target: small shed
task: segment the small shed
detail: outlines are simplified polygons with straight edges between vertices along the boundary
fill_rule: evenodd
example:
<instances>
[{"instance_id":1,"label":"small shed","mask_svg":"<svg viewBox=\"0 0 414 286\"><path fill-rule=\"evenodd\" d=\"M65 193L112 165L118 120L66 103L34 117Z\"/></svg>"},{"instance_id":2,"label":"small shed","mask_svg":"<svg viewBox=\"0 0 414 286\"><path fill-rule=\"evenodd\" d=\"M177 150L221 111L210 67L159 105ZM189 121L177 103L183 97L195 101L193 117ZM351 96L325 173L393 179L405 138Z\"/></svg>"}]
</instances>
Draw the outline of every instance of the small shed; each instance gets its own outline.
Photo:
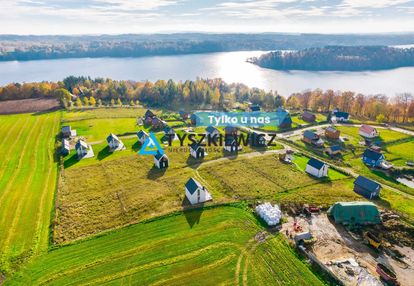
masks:
<instances>
[{"instance_id":1,"label":"small shed","mask_svg":"<svg viewBox=\"0 0 414 286\"><path fill-rule=\"evenodd\" d=\"M370 149L365 149L365 150L362 156L362 159L365 164L371 167L380 167L381 165L385 160L385 158L383 154Z\"/></svg>"},{"instance_id":2,"label":"small shed","mask_svg":"<svg viewBox=\"0 0 414 286\"><path fill-rule=\"evenodd\" d=\"M149 118L154 118L156 116L152 111L148 109L145 113L144 117L144 121L145 120Z\"/></svg>"},{"instance_id":3,"label":"small shed","mask_svg":"<svg viewBox=\"0 0 414 286\"><path fill-rule=\"evenodd\" d=\"M118 151L125 149L125 147L122 141L116 135L111 133L106 139L111 152Z\"/></svg>"},{"instance_id":4,"label":"small shed","mask_svg":"<svg viewBox=\"0 0 414 286\"><path fill-rule=\"evenodd\" d=\"M319 160L311 157L307 164L306 169L305 171L309 174L318 178L325 177L327 176L328 172L328 165L323 162Z\"/></svg>"},{"instance_id":5,"label":"small shed","mask_svg":"<svg viewBox=\"0 0 414 286\"><path fill-rule=\"evenodd\" d=\"M137 132L138 141L142 144L144 144L144 143L149 136L148 133L147 133L143 130L141 130Z\"/></svg>"},{"instance_id":6,"label":"small shed","mask_svg":"<svg viewBox=\"0 0 414 286\"><path fill-rule=\"evenodd\" d=\"M340 223L346 225L359 225L380 224L381 222L380 214L376 205L371 202L338 202L328 209L328 215L332 216L336 223Z\"/></svg>"},{"instance_id":7,"label":"small shed","mask_svg":"<svg viewBox=\"0 0 414 286\"><path fill-rule=\"evenodd\" d=\"M302 243L306 240L308 240L312 239L312 236L310 232L309 231L305 232L299 233L294 236L294 240L296 244L298 244Z\"/></svg>"},{"instance_id":8,"label":"small shed","mask_svg":"<svg viewBox=\"0 0 414 286\"><path fill-rule=\"evenodd\" d=\"M319 135L309 130L306 130L303 134L302 142L303 141L306 143L314 145L318 147L322 147L324 145L324 141L321 139Z\"/></svg>"},{"instance_id":9,"label":"small shed","mask_svg":"<svg viewBox=\"0 0 414 286\"><path fill-rule=\"evenodd\" d=\"M157 168L161 169L166 168L168 168L169 164L169 160L166 154L164 153L156 152L158 153L154 155L154 164Z\"/></svg>"},{"instance_id":10,"label":"small shed","mask_svg":"<svg viewBox=\"0 0 414 286\"><path fill-rule=\"evenodd\" d=\"M330 126L325 129L325 134L326 138L335 140L339 139L340 135L340 131L335 128L331 126Z\"/></svg>"},{"instance_id":11,"label":"small shed","mask_svg":"<svg viewBox=\"0 0 414 286\"><path fill-rule=\"evenodd\" d=\"M362 125L359 129L359 135L360 135L365 138L374 138L378 136L379 136L379 134L376 128L373 127L368 125Z\"/></svg>"},{"instance_id":12,"label":"small shed","mask_svg":"<svg viewBox=\"0 0 414 286\"><path fill-rule=\"evenodd\" d=\"M192 205L200 203L204 203L204 202L212 200L212 196L211 195L203 185L195 179L194 178L190 178L185 185L185 194L188 200Z\"/></svg>"},{"instance_id":13,"label":"small shed","mask_svg":"<svg viewBox=\"0 0 414 286\"><path fill-rule=\"evenodd\" d=\"M238 128L234 126L230 125L227 125L224 129L225 135L229 135L235 137L238 135Z\"/></svg>"},{"instance_id":14,"label":"small shed","mask_svg":"<svg viewBox=\"0 0 414 286\"><path fill-rule=\"evenodd\" d=\"M325 150L326 153L332 156L337 155L339 155L341 152L341 148L342 150L341 146L337 145L332 145L334 146L327 147Z\"/></svg>"},{"instance_id":15,"label":"small shed","mask_svg":"<svg viewBox=\"0 0 414 286\"><path fill-rule=\"evenodd\" d=\"M190 120L192 125L197 125L198 121L199 123L200 118L194 113L192 115L191 113Z\"/></svg>"},{"instance_id":16,"label":"small shed","mask_svg":"<svg viewBox=\"0 0 414 286\"><path fill-rule=\"evenodd\" d=\"M354 182L354 191L359 194L369 199L374 199L379 198L380 194L381 185L374 181L367 178L363 176L358 176L356 180Z\"/></svg>"},{"instance_id":17,"label":"small shed","mask_svg":"<svg viewBox=\"0 0 414 286\"><path fill-rule=\"evenodd\" d=\"M302 119L305 121L309 123L315 122L316 120L316 115L312 113L308 112L310 111L305 110L302 115Z\"/></svg>"},{"instance_id":18,"label":"small shed","mask_svg":"<svg viewBox=\"0 0 414 286\"><path fill-rule=\"evenodd\" d=\"M204 158L205 156L205 151L204 147L199 144L200 143L194 142L190 145L190 155L196 159Z\"/></svg>"},{"instance_id":19,"label":"small shed","mask_svg":"<svg viewBox=\"0 0 414 286\"><path fill-rule=\"evenodd\" d=\"M175 136L176 132L175 133L174 129L167 125L166 125L163 130L166 137L167 136Z\"/></svg>"},{"instance_id":20,"label":"small shed","mask_svg":"<svg viewBox=\"0 0 414 286\"><path fill-rule=\"evenodd\" d=\"M183 120L187 120L189 118L189 114L183 110L180 110L179 113L180 116Z\"/></svg>"}]
</instances>

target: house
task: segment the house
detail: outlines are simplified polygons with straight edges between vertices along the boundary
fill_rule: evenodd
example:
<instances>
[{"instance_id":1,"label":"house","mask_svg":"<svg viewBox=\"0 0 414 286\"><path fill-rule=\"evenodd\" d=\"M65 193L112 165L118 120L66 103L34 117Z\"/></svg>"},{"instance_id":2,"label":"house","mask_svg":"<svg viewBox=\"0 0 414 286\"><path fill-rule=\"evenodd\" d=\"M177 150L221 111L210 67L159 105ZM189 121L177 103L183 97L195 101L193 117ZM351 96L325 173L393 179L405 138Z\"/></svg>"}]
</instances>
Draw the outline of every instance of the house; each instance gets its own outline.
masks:
<instances>
[{"instance_id":1,"label":"house","mask_svg":"<svg viewBox=\"0 0 414 286\"><path fill-rule=\"evenodd\" d=\"M359 135L363 136L365 138L374 138L378 136L379 134L377 130L373 127L368 125L362 125L359 129Z\"/></svg>"},{"instance_id":2,"label":"house","mask_svg":"<svg viewBox=\"0 0 414 286\"><path fill-rule=\"evenodd\" d=\"M185 185L185 194L188 200L192 205L200 203L204 203L204 202L212 200L212 196L211 195L204 186L201 185L198 181L193 178L190 178Z\"/></svg>"},{"instance_id":3,"label":"house","mask_svg":"<svg viewBox=\"0 0 414 286\"><path fill-rule=\"evenodd\" d=\"M76 144L75 146L76 152L77 150L78 159L90 158L94 157L94 153L91 145L88 145L83 139L79 139Z\"/></svg>"},{"instance_id":4,"label":"house","mask_svg":"<svg viewBox=\"0 0 414 286\"><path fill-rule=\"evenodd\" d=\"M154 129L160 129L164 127L164 122L160 119L157 117L153 117L151 120L151 124L150 124L153 130Z\"/></svg>"},{"instance_id":5,"label":"house","mask_svg":"<svg viewBox=\"0 0 414 286\"><path fill-rule=\"evenodd\" d=\"M166 154L164 153L157 152L156 156L155 154L154 157L154 164L157 168L161 169L166 168L168 168L169 164L169 160Z\"/></svg>"},{"instance_id":6,"label":"house","mask_svg":"<svg viewBox=\"0 0 414 286\"><path fill-rule=\"evenodd\" d=\"M280 107L277 110L278 113L281 113L279 123L279 128L283 129L287 129L292 127L292 120L289 111Z\"/></svg>"},{"instance_id":7,"label":"house","mask_svg":"<svg viewBox=\"0 0 414 286\"><path fill-rule=\"evenodd\" d=\"M62 146L61 153L63 156L67 156L70 152L70 145L68 140L67 139L63 139L62 142Z\"/></svg>"},{"instance_id":8,"label":"house","mask_svg":"<svg viewBox=\"0 0 414 286\"><path fill-rule=\"evenodd\" d=\"M265 134L260 134L256 132L251 132L249 137L250 141L250 146L255 147L265 147L266 145L266 143Z\"/></svg>"},{"instance_id":9,"label":"house","mask_svg":"<svg viewBox=\"0 0 414 286\"><path fill-rule=\"evenodd\" d=\"M147 118L151 118L151 119L157 116L152 112L152 111L148 109L144 115L144 120L149 119Z\"/></svg>"},{"instance_id":10,"label":"house","mask_svg":"<svg viewBox=\"0 0 414 286\"><path fill-rule=\"evenodd\" d=\"M359 225L380 224L381 222L380 214L377 207L374 203L370 202L338 202L328 209L328 215L332 217L336 223L340 223L346 225Z\"/></svg>"},{"instance_id":11,"label":"house","mask_svg":"<svg viewBox=\"0 0 414 286\"><path fill-rule=\"evenodd\" d=\"M252 112L260 112L261 110L260 106L256 104L251 104L249 107L249 111Z\"/></svg>"},{"instance_id":12,"label":"house","mask_svg":"<svg viewBox=\"0 0 414 286\"><path fill-rule=\"evenodd\" d=\"M341 148L342 150L341 146L337 145L332 145L334 146L331 146L325 149L325 152L328 154L332 156L337 155L341 153Z\"/></svg>"},{"instance_id":13,"label":"house","mask_svg":"<svg viewBox=\"0 0 414 286\"><path fill-rule=\"evenodd\" d=\"M341 122L348 122L350 117L349 113L345 112L337 111L339 110L334 110L333 115L332 121Z\"/></svg>"},{"instance_id":14,"label":"house","mask_svg":"<svg viewBox=\"0 0 414 286\"><path fill-rule=\"evenodd\" d=\"M330 139L335 140L339 139L340 135L340 131L335 128L331 126L330 126L325 129L325 134L326 138Z\"/></svg>"},{"instance_id":15,"label":"house","mask_svg":"<svg viewBox=\"0 0 414 286\"><path fill-rule=\"evenodd\" d=\"M319 135L309 130L306 130L303 134L302 142L303 140L305 143L312 144L318 147L322 147L324 145L324 141L321 139Z\"/></svg>"},{"instance_id":16,"label":"house","mask_svg":"<svg viewBox=\"0 0 414 286\"><path fill-rule=\"evenodd\" d=\"M63 126L61 130L62 138L72 138L77 136L77 134L76 130L73 129L72 131L71 126Z\"/></svg>"},{"instance_id":17,"label":"house","mask_svg":"<svg viewBox=\"0 0 414 286\"><path fill-rule=\"evenodd\" d=\"M187 120L189 118L189 114L186 112L182 110L180 110L179 113L180 117L184 120Z\"/></svg>"},{"instance_id":18,"label":"house","mask_svg":"<svg viewBox=\"0 0 414 286\"><path fill-rule=\"evenodd\" d=\"M358 176L358 177L354 182L354 191L359 194L369 199L374 199L379 198L380 194L381 185L374 181L362 176Z\"/></svg>"},{"instance_id":19,"label":"house","mask_svg":"<svg viewBox=\"0 0 414 286\"><path fill-rule=\"evenodd\" d=\"M204 158L205 156L205 151L204 147L199 144L195 142L190 145L190 155L196 159Z\"/></svg>"},{"instance_id":20,"label":"house","mask_svg":"<svg viewBox=\"0 0 414 286\"><path fill-rule=\"evenodd\" d=\"M193 125L197 125L197 123L200 119L194 112L193 114L191 114L190 118L192 126Z\"/></svg>"},{"instance_id":21,"label":"house","mask_svg":"<svg viewBox=\"0 0 414 286\"><path fill-rule=\"evenodd\" d=\"M383 161L385 161L385 158L383 154L370 149L366 149L363 154L362 157L363 162L367 165L371 167L380 167Z\"/></svg>"},{"instance_id":22,"label":"house","mask_svg":"<svg viewBox=\"0 0 414 286\"><path fill-rule=\"evenodd\" d=\"M316 115L313 114L306 110L305 110L302 115L302 119L307 122L311 123L316 121Z\"/></svg>"},{"instance_id":23,"label":"house","mask_svg":"<svg viewBox=\"0 0 414 286\"><path fill-rule=\"evenodd\" d=\"M111 133L107 138L108 145L110 149L111 152L117 151L125 149L125 147L123 143L116 135Z\"/></svg>"},{"instance_id":24,"label":"house","mask_svg":"<svg viewBox=\"0 0 414 286\"><path fill-rule=\"evenodd\" d=\"M323 162L318 160L314 158L311 158L308 162L305 170L307 173L312 175L318 178L325 177L327 176L328 172L328 165Z\"/></svg>"},{"instance_id":25,"label":"house","mask_svg":"<svg viewBox=\"0 0 414 286\"><path fill-rule=\"evenodd\" d=\"M216 128L210 125L211 126L208 126L205 130L206 132L206 136L208 140L210 137L212 141L214 137L216 139L214 140L217 140L220 134L219 130ZM213 136L217 136L215 137Z\"/></svg>"},{"instance_id":26,"label":"house","mask_svg":"<svg viewBox=\"0 0 414 286\"><path fill-rule=\"evenodd\" d=\"M225 135L236 137L237 137L238 133L238 128L234 126L230 125L227 125L224 129Z\"/></svg>"},{"instance_id":27,"label":"house","mask_svg":"<svg viewBox=\"0 0 414 286\"><path fill-rule=\"evenodd\" d=\"M144 130L141 130L137 132L138 141L142 144L144 144L144 143L149 136Z\"/></svg>"},{"instance_id":28,"label":"house","mask_svg":"<svg viewBox=\"0 0 414 286\"><path fill-rule=\"evenodd\" d=\"M176 133L173 128L169 127L171 126L166 125L163 130L166 137L172 136L170 137L174 138Z\"/></svg>"},{"instance_id":29,"label":"house","mask_svg":"<svg viewBox=\"0 0 414 286\"><path fill-rule=\"evenodd\" d=\"M242 150L242 146L238 144L238 143L235 137L231 136L225 136L225 140L224 149L225 150L229 152L236 152Z\"/></svg>"}]
</instances>

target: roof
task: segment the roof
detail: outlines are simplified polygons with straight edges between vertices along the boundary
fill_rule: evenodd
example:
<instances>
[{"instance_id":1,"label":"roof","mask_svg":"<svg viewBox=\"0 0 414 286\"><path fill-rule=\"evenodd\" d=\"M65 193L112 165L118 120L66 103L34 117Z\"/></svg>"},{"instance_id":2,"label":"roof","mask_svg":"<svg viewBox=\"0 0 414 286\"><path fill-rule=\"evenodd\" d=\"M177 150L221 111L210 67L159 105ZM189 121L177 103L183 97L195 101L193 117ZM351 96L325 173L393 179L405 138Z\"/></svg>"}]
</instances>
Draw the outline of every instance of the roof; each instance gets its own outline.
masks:
<instances>
[{"instance_id":1,"label":"roof","mask_svg":"<svg viewBox=\"0 0 414 286\"><path fill-rule=\"evenodd\" d=\"M218 130L217 129L217 128L214 127L210 125L211 126L209 126L205 129L206 131L207 132L211 134L212 133Z\"/></svg>"},{"instance_id":2,"label":"roof","mask_svg":"<svg viewBox=\"0 0 414 286\"><path fill-rule=\"evenodd\" d=\"M200 188L201 189L203 189L203 187L198 181L193 178L190 178L185 185L185 186L191 195L194 194L195 191Z\"/></svg>"},{"instance_id":3,"label":"roof","mask_svg":"<svg viewBox=\"0 0 414 286\"><path fill-rule=\"evenodd\" d=\"M371 126L367 125L363 125L360 127L360 131L363 131L365 133L370 133L375 131L375 128Z\"/></svg>"},{"instance_id":4,"label":"roof","mask_svg":"<svg viewBox=\"0 0 414 286\"><path fill-rule=\"evenodd\" d=\"M380 159L382 156L383 158L383 154L370 149L365 149L364 154L363 152L363 157L367 157L369 159L376 161Z\"/></svg>"},{"instance_id":5,"label":"roof","mask_svg":"<svg viewBox=\"0 0 414 286\"><path fill-rule=\"evenodd\" d=\"M261 110L259 105L255 104L257 105L251 105L250 108L251 111L260 111Z\"/></svg>"},{"instance_id":6,"label":"roof","mask_svg":"<svg viewBox=\"0 0 414 286\"><path fill-rule=\"evenodd\" d=\"M325 164L325 163L314 158L310 158L310 159L307 164L308 165L309 165L318 170L320 170Z\"/></svg>"},{"instance_id":7,"label":"roof","mask_svg":"<svg viewBox=\"0 0 414 286\"><path fill-rule=\"evenodd\" d=\"M341 146L337 145L334 145L330 147L330 150L333 151L340 151L342 149Z\"/></svg>"},{"instance_id":8,"label":"roof","mask_svg":"<svg viewBox=\"0 0 414 286\"><path fill-rule=\"evenodd\" d=\"M305 110L303 114L302 113L302 117L307 119L310 120L315 120L316 118L316 116L308 111Z\"/></svg>"},{"instance_id":9,"label":"roof","mask_svg":"<svg viewBox=\"0 0 414 286\"><path fill-rule=\"evenodd\" d=\"M363 176L358 176L358 178L354 181L354 185L357 185L363 188L372 192L377 191L380 186L381 188L381 185L374 181L367 178Z\"/></svg>"},{"instance_id":10,"label":"roof","mask_svg":"<svg viewBox=\"0 0 414 286\"><path fill-rule=\"evenodd\" d=\"M313 140L318 139L319 136L315 133L309 130L306 130L303 134L303 136L309 139Z\"/></svg>"},{"instance_id":11,"label":"roof","mask_svg":"<svg viewBox=\"0 0 414 286\"><path fill-rule=\"evenodd\" d=\"M168 161L168 158L165 153L161 154L160 152L157 152L157 154L153 156L159 161L161 158L165 157Z\"/></svg>"},{"instance_id":12,"label":"roof","mask_svg":"<svg viewBox=\"0 0 414 286\"><path fill-rule=\"evenodd\" d=\"M224 128L226 134L227 133L233 133L237 132L237 128L234 126L229 125Z\"/></svg>"},{"instance_id":13,"label":"roof","mask_svg":"<svg viewBox=\"0 0 414 286\"><path fill-rule=\"evenodd\" d=\"M145 117L152 117L156 115L152 112L152 111L148 109L145 114Z\"/></svg>"},{"instance_id":14,"label":"roof","mask_svg":"<svg viewBox=\"0 0 414 286\"><path fill-rule=\"evenodd\" d=\"M148 134L143 130L139 130L141 131L138 131L137 135L139 139L143 138L144 136L148 137Z\"/></svg>"},{"instance_id":15,"label":"roof","mask_svg":"<svg viewBox=\"0 0 414 286\"><path fill-rule=\"evenodd\" d=\"M344 207L351 206L370 206L377 208L377 207L374 203L370 202L360 201L355 201L353 202L338 202L334 204L337 205Z\"/></svg>"},{"instance_id":16,"label":"roof","mask_svg":"<svg viewBox=\"0 0 414 286\"><path fill-rule=\"evenodd\" d=\"M170 131L174 132L174 131L170 126L166 125L163 130L163 131L167 133L168 132L172 132Z\"/></svg>"},{"instance_id":17,"label":"roof","mask_svg":"<svg viewBox=\"0 0 414 286\"><path fill-rule=\"evenodd\" d=\"M198 143L196 142L192 142L194 143L190 144L190 148L194 150L195 151L196 151L200 148L204 148Z\"/></svg>"},{"instance_id":18,"label":"roof","mask_svg":"<svg viewBox=\"0 0 414 286\"><path fill-rule=\"evenodd\" d=\"M62 127L61 131L65 133L67 132L71 132L71 126L62 126Z\"/></svg>"},{"instance_id":19,"label":"roof","mask_svg":"<svg viewBox=\"0 0 414 286\"><path fill-rule=\"evenodd\" d=\"M334 133L338 132L339 131L335 128L331 126L330 126L326 128L326 131Z\"/></svg>"},{"instance_id":20,"label":"roof","mask_svg":"<svg viewBox=\"0 0 414 286\"><path fill-rule=\"evenodd\" d=\"M110 134L107 138L107 142L109 142L113 140L113 139L117 141L119 141L119 138L114 134L110 133Z\"/></svg>"},{"instance_id":21,"label":"roof","mask_svg":"<svg viewBox=\"0 0 414 286\"><path fill-rule=\"evenodd\" d=\"M282 125L283 124L292 124L292 120L290 114L286 114L286 115L283 119L280 124Z\"/></svg>"},{"instance_id":22,"label":"roof","mask_svg":"<svg viewBox=\"0 0 414 286\"><path fill-rule=\"evenodd\" d=\"M77 149L81 148L82 147L86 149L88 148L88 147L87 143L83 140L79 139L76 144L75 147Z\"/></svg>"},{"instance_id":23,"label":"roof","mask_svg":"<svg viewBox=\"0 0 414 286\"><path fill-rule=\"evenodd\" d=\"M237 144L237 142L235 138L231 136L226 136L225 139L225 146L230 146L236 144Z\"/></svg>"},{"instance_id":24,"label":"roof","mask_svg":"<svg viewBox=\"0 0 414 286\"><path fill-rule=\"evenodd\" d=\"M336 111L335 113L334 111L334 115L337 117L342 118L347 118L345 119L349 118L349 113L345 112Z\"/></svg>"}]
</instances>

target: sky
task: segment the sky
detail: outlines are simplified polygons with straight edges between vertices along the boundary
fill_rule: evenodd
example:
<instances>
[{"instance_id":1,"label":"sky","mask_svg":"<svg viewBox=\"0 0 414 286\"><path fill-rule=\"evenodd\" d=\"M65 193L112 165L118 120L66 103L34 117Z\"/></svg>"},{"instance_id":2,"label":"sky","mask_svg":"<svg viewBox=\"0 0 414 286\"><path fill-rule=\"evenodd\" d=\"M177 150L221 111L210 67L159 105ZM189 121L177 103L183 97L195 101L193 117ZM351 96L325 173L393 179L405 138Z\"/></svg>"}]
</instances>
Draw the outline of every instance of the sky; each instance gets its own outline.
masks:
<instances>
[{"instance_id":1,"label":"sky","mask_svg":"<svg viewBox=\"0 0 414 286\"><path fill-rule=\"evenodd\" d=\"M104 0L0 0L0 34L105 34L142 33L199 32L226 33L230 32L241 33L273 32L300 33L369 33L414 32L414 0L240 0Z\"/></svg>"}]
</instances>

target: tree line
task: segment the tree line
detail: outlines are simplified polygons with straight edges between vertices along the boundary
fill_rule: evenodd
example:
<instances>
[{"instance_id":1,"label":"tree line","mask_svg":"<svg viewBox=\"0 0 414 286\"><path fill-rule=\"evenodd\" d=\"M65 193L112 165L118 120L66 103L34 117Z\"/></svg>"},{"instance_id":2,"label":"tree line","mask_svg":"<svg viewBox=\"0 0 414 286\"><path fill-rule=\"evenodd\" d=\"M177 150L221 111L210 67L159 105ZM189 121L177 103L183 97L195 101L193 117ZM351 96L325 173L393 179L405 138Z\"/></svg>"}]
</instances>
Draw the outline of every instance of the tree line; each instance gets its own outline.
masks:
<instances>
[{"instance_id":1,"label":"tree line","mask_svg":"<svg viewBox=\"0 0 414 286\"><path fill-rule=\"evenodd\" d=\"M371 70L390 69L400 67L414 66L414 48L395 48L384 46L329 46L321 48L313 48L296 51L278 51L267 53L257 58L250 59L250 61L262 67L279 70L299 70L330 71L335 70L352 71Z\"/></svg>"},{"instance_id":2,"label":"tree line","mask_svg":"<svg viewBox=\"0 0 414 286\"><path fill-rule=\"evenodd\" d=\"M144 104L151 107L157 107L178 110L210 109L229 110L236 108L245 108L248 103L257 104L261 106L263 110L271 111L281 107L285 107L291 110L307 110L318 112L328 113L336 108L349 113L354 116L382 122L405 122L414 121L414 103L413 96L409 93L398 94L394 97L390 98L384 95L364 95L349 91L340 91L315 89L292 94L286 99L274 91L266 91L256 88L250 88L244 84L236 83L229 84L220 79L200 79L183 81L164 80L140 82L97 78L70 76L59 82L15 83L0 87L0 100L9 100L33 98L58 98L65 108L88 106L111 106Z\"/></svg>"}]
</instances>

